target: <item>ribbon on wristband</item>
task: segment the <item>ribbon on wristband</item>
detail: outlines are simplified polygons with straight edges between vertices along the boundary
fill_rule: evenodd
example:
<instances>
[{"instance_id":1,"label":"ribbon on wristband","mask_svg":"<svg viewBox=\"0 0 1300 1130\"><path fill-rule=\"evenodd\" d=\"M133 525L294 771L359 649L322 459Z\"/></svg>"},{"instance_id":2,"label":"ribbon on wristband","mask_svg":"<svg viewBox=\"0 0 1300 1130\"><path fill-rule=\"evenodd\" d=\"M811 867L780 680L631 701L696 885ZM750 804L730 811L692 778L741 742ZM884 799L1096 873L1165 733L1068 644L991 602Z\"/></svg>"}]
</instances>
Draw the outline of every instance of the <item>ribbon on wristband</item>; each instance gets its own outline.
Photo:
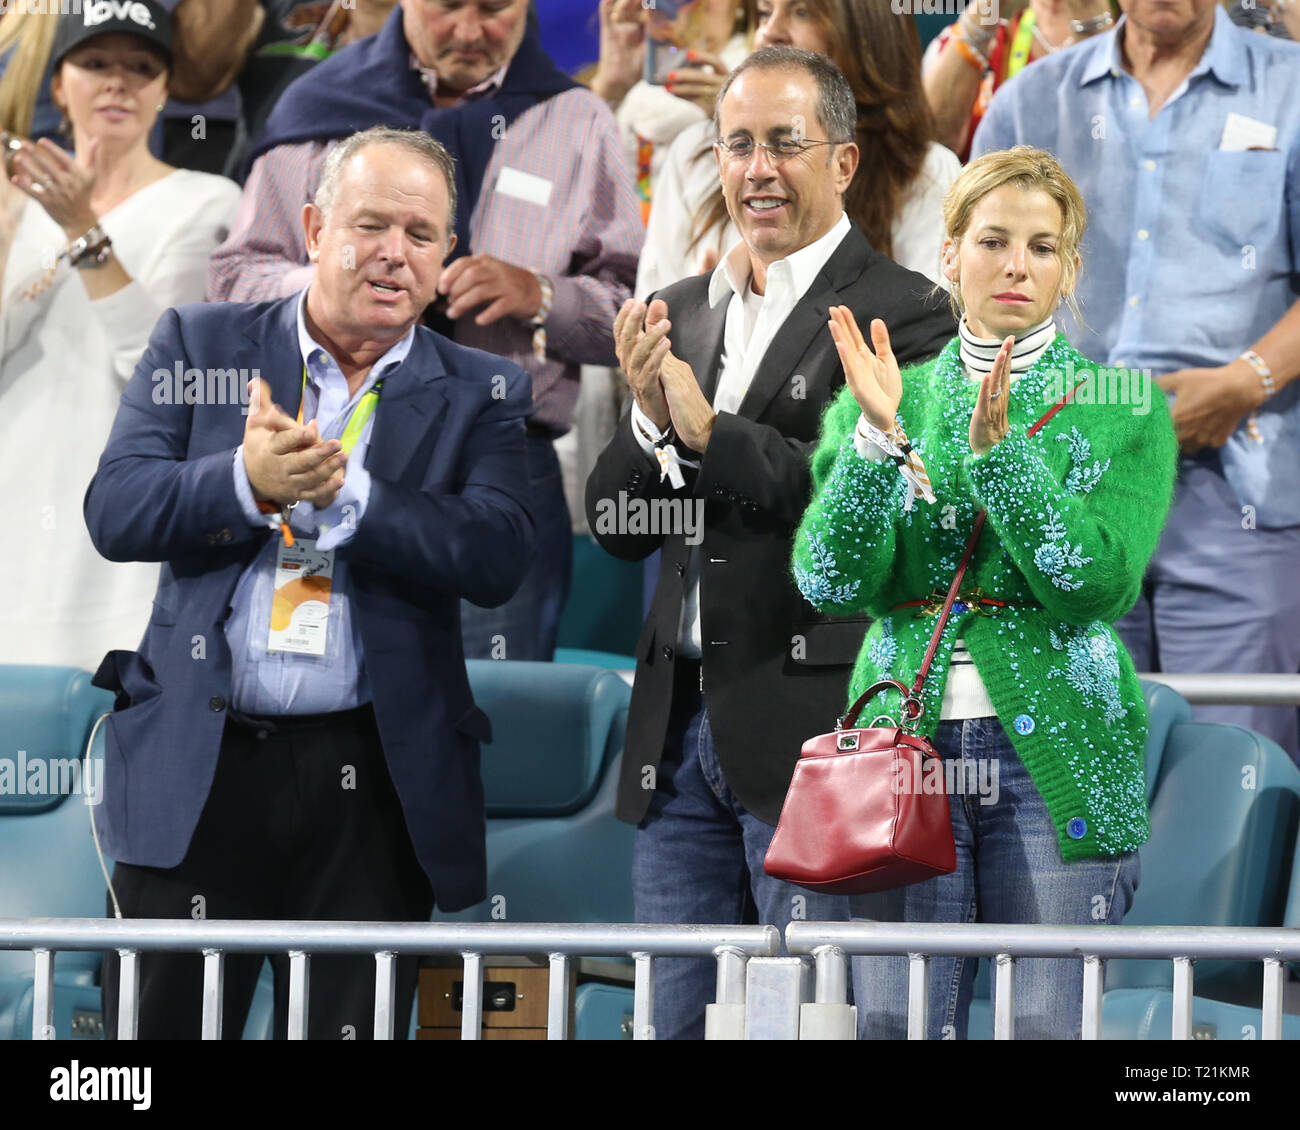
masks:
<instances>
[{"instance_id":1,"label":"ribbon on wristband","mask_svg":"<svg viewBox=\"0 0 1300 1130\"><path fill-rule=\"evenodd\" d=\"M936 500L929 476L920 457L914 450L900 424L896 420L888 432L881 431L860 415L857 427L858 434L884 451L897 465L907 484L907 493L904 506L904 511L910 511L918 494L928 503L933 504Z\"/></svg>"},{"instance_id":2,"label":"ribbon on wristband","mask_svg":"<svg viewBox=\"0 0 1300 1130\"><path fill-rule=\"evenodd\" d=\"M662 434L649 419L637 419L635 424L642 434L654 446L654 454L660 468L660 482L667 478L675 491L685 487L685 480L680 468L687 467L698 470L701 463L685 459L680 455L672 441L674 436L671 424ZM657 434L651 434L651 427Z\"/></svg>"},{"instance_id":3,"label":"ribbon on wristband","mask_svg":"<svg viewBox=\"0 0 1300 1130\"><path fill-rule=\"evenodd\" d=\"M667 436L655 443L655 454L660 467L660 481L667 477L674 490L682 489L686 483L680 467L686 466L698 470L701 463L683 459Z\"/></svg>"}]
</instances>

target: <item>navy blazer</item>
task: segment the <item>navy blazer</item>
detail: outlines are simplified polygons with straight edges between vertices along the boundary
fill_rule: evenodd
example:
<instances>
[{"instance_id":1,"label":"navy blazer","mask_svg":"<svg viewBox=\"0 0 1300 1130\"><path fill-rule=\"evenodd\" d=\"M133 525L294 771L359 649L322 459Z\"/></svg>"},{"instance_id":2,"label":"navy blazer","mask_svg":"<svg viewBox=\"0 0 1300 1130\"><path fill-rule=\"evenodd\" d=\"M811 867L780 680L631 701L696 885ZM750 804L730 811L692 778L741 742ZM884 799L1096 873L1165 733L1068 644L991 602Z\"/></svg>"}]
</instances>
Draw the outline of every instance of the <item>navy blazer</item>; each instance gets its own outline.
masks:
<instances>
[{"instance_id":1,"label":"navy blazer","mask_svg":"<svg viewBox=\"0 0 1300 1130\"><path fill-rule=\"evenodd\" d=\"M386 376L364 463L373 478L368 506L350 542L337 551L347 563L382 746L414 846L441 908L454 911L484 899L486 882L484 799L479 767L479 742L491 740L489 721L473 702L464 663L459 616L461 597L491 608L514 594L531 560L534 537L526 464L524 419L531 410L531 381L520 367L417 326L409 355ZM152 615L138 652L109 652L95 679L118 695L106 727L105 776L99 823L106 852L121 862L167 868L183 860L214 777L232 685L232 660L223 629L237 581L273 532L249 525L234 491L232 462L246 425L245 404L175 403L175 367L207 371L235 369L238 387L258 373L271 384L275 401L293 416L300 405L302 366L294 296L272 302L187 305L164 312L123 395L107 446L85 498L85 517L94 545L108 560L162 562Z\"/></svg>"}]
</instances>

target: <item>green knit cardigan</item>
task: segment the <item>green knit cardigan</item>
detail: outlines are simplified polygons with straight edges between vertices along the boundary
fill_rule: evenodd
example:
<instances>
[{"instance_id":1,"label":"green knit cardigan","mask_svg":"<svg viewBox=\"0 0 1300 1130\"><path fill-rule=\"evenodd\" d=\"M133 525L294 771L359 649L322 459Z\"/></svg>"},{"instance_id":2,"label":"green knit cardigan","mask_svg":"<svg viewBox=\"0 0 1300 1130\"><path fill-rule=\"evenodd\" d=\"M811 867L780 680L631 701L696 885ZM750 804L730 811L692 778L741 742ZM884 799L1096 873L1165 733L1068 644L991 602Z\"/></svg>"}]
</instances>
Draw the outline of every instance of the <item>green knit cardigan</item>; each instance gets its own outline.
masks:
<instances>
[{"instance_id":1,"label":"green knit cardigan","mask_svg":"<svg viewBox=\"0 0 1300 1130\"><path fill-rule=\"evenodd\" d=\"M795 538L793 575L805 598L825 613L875 616L853 671L848 702L884 676L912 685L932 633L935 616L896 606L950 586L980 507L988 511L984 530L962 587L1009 604L984 615L971 610L950 617L924 688L921 732L935 733L953 642L963 638L1002 725L1047 804L1066 861L1134 851L1150 834L1144 783L1147 714L1132 660L1109 625L1133 605L1171 502L1178 449L1164 396L1158 388L1147 389L1146 404L1114 403L1128 391L1105 370L1080 386L1074 398L1031 437L1026 433L1063 393L1097 369L1058 335L1039 359L1011 385L1008 408L1010 433L981 458L972 452L967 434L979 384L966 373L955 338L936 359L905 370L898 419L927 469L937 501L904 511L905 482L893 460L869 461L857 455L852 438L860 410L847 386L828 407L812 462L814 496ZM866 706L866 719L886 712L898 718L900 692L889 690Z\"/></svg>"}]
</instances>

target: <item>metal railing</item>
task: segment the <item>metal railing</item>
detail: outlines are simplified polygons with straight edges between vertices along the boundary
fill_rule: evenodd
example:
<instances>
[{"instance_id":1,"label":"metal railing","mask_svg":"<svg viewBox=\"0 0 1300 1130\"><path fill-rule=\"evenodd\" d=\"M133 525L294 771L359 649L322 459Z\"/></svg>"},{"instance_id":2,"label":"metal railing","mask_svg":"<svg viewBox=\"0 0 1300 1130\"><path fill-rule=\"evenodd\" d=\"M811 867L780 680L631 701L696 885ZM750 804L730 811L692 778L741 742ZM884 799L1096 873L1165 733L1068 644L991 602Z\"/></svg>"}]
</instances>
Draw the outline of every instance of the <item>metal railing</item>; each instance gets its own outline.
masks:
<instances>
[{"instance_id":1,"label":"metal railing","mask_svg":"<svg viewBox=\"0 0 1300 1130\"><path fill-rule=\"evenodd\" d=\"M1286 962L1300 960L1300 929L1261 927L1089 926L856 923L794 923L786 928L786 946L791 954L812 956L815 961L815 1004L845 1008L848 956L907 956L909 960L907 1015L909 1040L926 1038L930 958L938 956L989 957L993 961L994 1039L1014 1039L1015 963L1020 958L1074 958L1083 961L1082 1037L1089 1040L1101 1039L1104 961L1113 958L1165 959L1173 962L1172 1037L1180 1041L1193 1038L1193 962L1198 959L1261 961L1264 971L1261 1039L1281 1039Z\"/></svg>"},{"instance_id":2,"label":"metal railing","mask_svg":"<svg viewBox=\"0 0 1300 1130\"><path fill-rule=\"evenodd\" d=\"M1300 674L1184 674L1156 672L1145 672L1138 675L1141 680L1161 683L1168 686L1192 704L1289 706L1300 705Z\"/></svg>"},{"instance_id":3,"label":"metal railing","mask_svg":"<svg viewBox=\"0 0 1300 1130\"><path fill-rule=\"evenodd\" d=\"M732 1038L744 1032L747 961L752 957L780 953L780 932L773 926L546 924L280 922L274 921L31 918L0 920L0 949L28 949L34 956L33 1039L53 1039L54 958L58 950L117 951L121 957L117 1037L135 1040L138 1031L139 953L146 951L195 952L204 955L201 1038L221 1039L224 961L226 953L288 953L290 966L288 1038L307 1038L310 957L314 954L372 954L376 960L374 1038L393 1039L396 955L460 955L464 974L461 1039L481 1039L484 955L546 956L549 961L547 1039L569 1038L569 974L574 957L629 956L634 960L633 1039L653 1039L654 957L715 957L717 964L716 1003L709 1006L708 1038Z\"/></svg>"}]
</instances>

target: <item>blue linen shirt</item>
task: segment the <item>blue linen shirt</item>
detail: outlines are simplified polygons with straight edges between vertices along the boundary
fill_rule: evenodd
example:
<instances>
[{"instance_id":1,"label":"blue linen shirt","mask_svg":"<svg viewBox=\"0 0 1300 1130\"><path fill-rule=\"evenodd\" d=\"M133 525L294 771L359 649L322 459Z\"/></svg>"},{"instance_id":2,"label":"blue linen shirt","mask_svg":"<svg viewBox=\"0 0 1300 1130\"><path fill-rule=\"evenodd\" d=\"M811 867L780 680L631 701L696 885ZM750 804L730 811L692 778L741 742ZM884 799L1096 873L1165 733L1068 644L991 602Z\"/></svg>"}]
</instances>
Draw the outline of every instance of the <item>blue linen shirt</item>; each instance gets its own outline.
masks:
<instances>
[{"instance_id":1,"label":"blue linen shirt","mask_svg":"<svg viewBox=\"0 0 1300 1130\"><path fill-rule=\"evenodd\" d=\"M360 632L351 614L351 585L346 562L335 556L325 654L320 657L267 651L278 538L274 535L240 577L231 600L232 612L224 627L233 662L232 706L240 712L264 715L311 714L350 709L371 701ZM414 329L382 355L371 368L363 385L349 398L346 377L332 357L308 334L304 316L306 289L299 295L297 319L298 340L307 375L303 401L303 421L318 420L321 440L339 438L359 400L384 374L404 362L414 340ZM317 539L318 548L328 550L348 543L363 519L370 492L370 476L363 463L379 407L367 421L348 459L344 485L332 506L320 510L303 501L292 512L290 527L297 536ZM242 443L235 451L232 469L237 496L251 525L279 529L279 517L259 512L245 468Z\"/></svg>"},{"instance_id":2,"label":"blue linen shirt","mask_svg":"<svg viewBox=\"0 0 1300 1130\"><path fill-rule=\"evenodd\" d=\"M1217 8L1212 36L1198 65L1151 120L1145 90L1123 67L1119 42L1126 18L1112 31L1032 64L997 92L973 140L972 157L1024 143L1052 151L1083 193L1088 213L1078 296L1085 323L1080 325L1064 308L1059 312L1062 329L1079 352L1102 365L1148 371L1153 378L1181 369L1225 365L1260 339L1300 296L1300 46L1244 31ZM1254 507L1257 526L1300 525L1300 380L1271 397L1257 414L1263 444L1250 439L1243 423L1210 461L1219 461L1241 504ZM1272 150L1225 151L1219 148L1230 112L1277 128Z\"/></svg>"}]
</instances>

